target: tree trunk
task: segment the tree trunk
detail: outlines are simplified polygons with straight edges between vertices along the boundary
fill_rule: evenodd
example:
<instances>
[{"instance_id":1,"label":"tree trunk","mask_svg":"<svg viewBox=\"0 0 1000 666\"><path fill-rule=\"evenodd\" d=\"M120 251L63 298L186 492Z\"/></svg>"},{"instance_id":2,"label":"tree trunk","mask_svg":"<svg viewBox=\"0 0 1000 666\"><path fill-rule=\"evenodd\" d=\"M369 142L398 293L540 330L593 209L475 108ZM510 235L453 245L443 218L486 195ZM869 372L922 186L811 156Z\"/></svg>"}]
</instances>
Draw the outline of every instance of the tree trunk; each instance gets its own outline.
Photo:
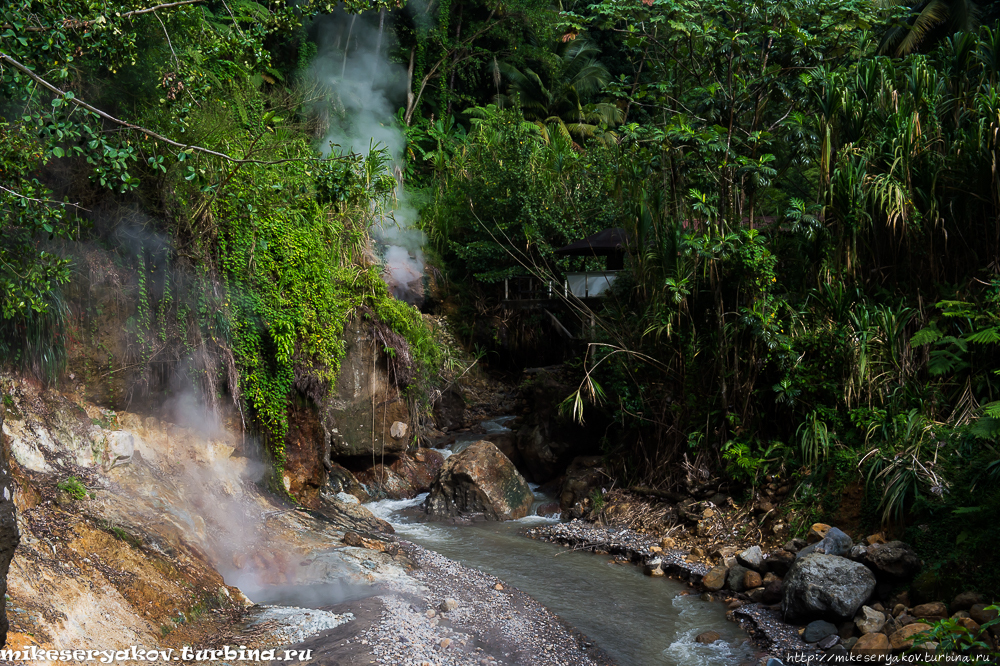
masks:
<instances>
[{"instance_id":1,"label":"tree trunk","mask_svg":"<svg viewBox=\"0 0 1000 666\"><path fill-rule=\"evenodd\" d=\"M448 98L446 112L446 117L451 115L452 111L452 106L454 86L457 67L458 51L456 51L455 60L457 62L452 64L448 89ZM460 42L464 4L460 4L459 9L455 37L456 44Z\"/></svg>"},{"instance_id":2,"label":"tree trunk","mask_svg":"<svg viewBox=\"0 0 1000 666\"><path fill-rule=\"evenodd\" d=\"M408 126L415 106L415 97L412 84L415 61L415 57L416 45L411 50L407 72L407 84L406 103L405 122Z\"/></svg>"},{"instance_id":3,"label":"tree trunk","mask_svg":"<svg viewBox=\"0 0 1000 666\"><path fill-rule=\"evenodd\" d=\"M2 430L5 414L5 407L0 404L0 604L0 647L5 646L8 629L8 623L6 612L7 573L16 548L19 543L19 535L15 513L13 480L10 473L7 458L9 453Z\"/></svg>"}]
</instances>

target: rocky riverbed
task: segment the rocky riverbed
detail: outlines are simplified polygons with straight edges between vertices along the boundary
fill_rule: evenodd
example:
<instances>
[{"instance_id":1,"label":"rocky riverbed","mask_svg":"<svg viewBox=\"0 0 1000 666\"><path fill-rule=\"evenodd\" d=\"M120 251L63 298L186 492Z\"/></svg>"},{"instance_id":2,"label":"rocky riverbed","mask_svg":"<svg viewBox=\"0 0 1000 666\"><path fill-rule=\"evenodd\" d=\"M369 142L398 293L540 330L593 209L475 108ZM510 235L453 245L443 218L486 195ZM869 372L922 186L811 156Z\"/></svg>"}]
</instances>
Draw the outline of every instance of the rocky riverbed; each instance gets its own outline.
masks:
<instances>
[{"instance_id":1,"label":"rocky riverbed","mask_svg":"<svg viewBox=\"0 0 1000 666\"><path fill-rule=\"evenodd\" d=\"M535 527L526 531L527 537L561 544L568 548L618 556L649 570L648 563L656 562L663 575L670 575L686 581L700 591L702 579L710 569L703 562L693 561L689 552L661 548L661 541L627 528L598 526L579 520L572 520L566 523ZM727 596L706 592L706 601L719 601L730 605L730 618L740 623L758 647L774 657L795 651L807 654L816 652L815 648L802 641L795 627L782 621L780 611L757 603L745 603L735 595Z\"/></svg>"},{"instance_id":2,"label":"rocky riverbed","mask_svg":"<svg viewBox=\"0 0 1000 666\"><path fill-rule=\"evenodd\" d=\"M884 659L914 650L933 655L940 643L920 636L936 622L950 617L960 634L980 642L980 650L994 650L1000 638L996 606L987 606L982 596L973 591L963 592L947 604L941 600L912 605L903 585L921 569L921 562L906 544L896 541L887 542L881 534L871 535L857 544L845 533L830 525L814 524L805 540L796 538L766 554L757 545L746 549L720 547L713 556L700 552L675 550L671 538L659 540L623 527L605 527L574 520L567 523L534 527L525 536L561 544L568 548L612 555L640 566L652 577L667 575L688 581L706 601L723 600L730 609L728 617L741 625L770 659L786 658L793 653L796 659L854 655ZM707 631L699 640L709 642L718 635Z\"/></svg>"}]
</instances>

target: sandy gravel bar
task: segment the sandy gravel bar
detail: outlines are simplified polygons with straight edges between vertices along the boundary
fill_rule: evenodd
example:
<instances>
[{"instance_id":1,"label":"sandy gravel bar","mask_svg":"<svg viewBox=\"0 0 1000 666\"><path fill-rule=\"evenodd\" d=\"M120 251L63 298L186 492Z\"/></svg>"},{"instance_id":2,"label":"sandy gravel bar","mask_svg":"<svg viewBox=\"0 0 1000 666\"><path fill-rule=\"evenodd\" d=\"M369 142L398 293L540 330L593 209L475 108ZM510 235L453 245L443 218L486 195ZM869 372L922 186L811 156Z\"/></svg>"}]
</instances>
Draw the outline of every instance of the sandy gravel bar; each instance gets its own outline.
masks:
<instances>
[{"instance_id":1,"label":"sandy gravel bar","mask_svg":"<svg viewBox=\"0 0 1000 666\"><path fill-rule=\"evenodd\" d=\"M578 520L567 522L541 526L530 529L524 534L530 538L557 543L579 550L594 552L601 552L624 557L639 565L654 554L650 548L659 544L658 540L626 528L611 528L598 526ZM657 554L663 560L663 568L666 573L698 584L710 568L699 562L686 562L687 551L665 551Z\"/></svg>"},{"instance_id":2,"label":"sandy gravel bar","mask_svg":"<svg viewBox=\"0 0 1000 666\"><path fill-rule=\"evenodd\" d=\"M799 635L798 628L782 621L780 611L770 607L755 603L745 605L731 612L735 620L740 622L755 644L772 656L781 657L790 652L795 652L801 655L812 655L816 656L824 654L814 646L804 642Z\"/></svg>"}]
</instances>

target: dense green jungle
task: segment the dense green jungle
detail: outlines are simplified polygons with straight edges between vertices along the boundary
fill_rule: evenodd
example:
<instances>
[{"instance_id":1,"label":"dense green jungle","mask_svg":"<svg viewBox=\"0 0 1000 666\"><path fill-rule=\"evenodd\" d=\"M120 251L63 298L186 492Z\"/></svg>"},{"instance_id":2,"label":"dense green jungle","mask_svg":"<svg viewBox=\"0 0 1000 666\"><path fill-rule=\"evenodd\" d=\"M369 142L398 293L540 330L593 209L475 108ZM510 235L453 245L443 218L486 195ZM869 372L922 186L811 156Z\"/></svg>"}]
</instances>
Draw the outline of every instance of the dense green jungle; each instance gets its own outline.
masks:
<instances>
[{"instance_id":1,"label":"dense green jungle","mask_svg":"<svg viewBox=\"0 0 1000 666\"><path fill-rule=\"evenodd\" d=\"M603 454L617 487L669 493L698 478L719 477L737 501L777 478L793 488L781 509L796 536L839 513L843 497L855 497L862 529L885 529L914 545L927 564L922 583L944 594L968 584L997 593L1000 493L1000 4L929 0L913 4L886 0L558 0L428 0L327 3L316 0L10 0L0 13L0 355L9 369L53 384L72 371L105 383L107 404L152 404L182 380L195 382L204 400L231 408L280 470L291 414L303 400L319 400L339 376L345 321L357 317L376 326L409 402L419 413L460 357L515 385L524 369L562 364L569 388L559 398L563 416L587 425L580 449ZM557 249L606 229L622 229L624 269L601 299L578 299L563 288L567 273L605 270L605 257L567 256ZM558 304L546 309L510 308L512 285L532 285ZM447 321L454 338L445 342L432 317ZM106 327L125 332L113 349Z\"/></svg>"}]
</instances>

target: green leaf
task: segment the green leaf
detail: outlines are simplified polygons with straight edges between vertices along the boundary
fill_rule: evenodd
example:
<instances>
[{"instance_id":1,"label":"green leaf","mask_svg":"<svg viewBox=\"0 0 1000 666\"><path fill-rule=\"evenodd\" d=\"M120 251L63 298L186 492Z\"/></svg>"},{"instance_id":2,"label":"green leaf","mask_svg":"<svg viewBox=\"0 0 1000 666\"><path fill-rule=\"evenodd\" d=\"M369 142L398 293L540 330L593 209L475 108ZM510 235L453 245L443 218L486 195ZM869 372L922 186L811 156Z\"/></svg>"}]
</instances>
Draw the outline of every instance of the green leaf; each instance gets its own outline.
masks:
<instances>
[{"instance_id":1,"label":"green leaf","mask_svg":"<svg viewBox=\"0 0 1000 666\"><path fill-rule=\"evenodd\" d=\"M57 146L52 149L52 151L53 155L58 158L62 158L65 154L63 148Z\"/></svg>"}]
</instances>

